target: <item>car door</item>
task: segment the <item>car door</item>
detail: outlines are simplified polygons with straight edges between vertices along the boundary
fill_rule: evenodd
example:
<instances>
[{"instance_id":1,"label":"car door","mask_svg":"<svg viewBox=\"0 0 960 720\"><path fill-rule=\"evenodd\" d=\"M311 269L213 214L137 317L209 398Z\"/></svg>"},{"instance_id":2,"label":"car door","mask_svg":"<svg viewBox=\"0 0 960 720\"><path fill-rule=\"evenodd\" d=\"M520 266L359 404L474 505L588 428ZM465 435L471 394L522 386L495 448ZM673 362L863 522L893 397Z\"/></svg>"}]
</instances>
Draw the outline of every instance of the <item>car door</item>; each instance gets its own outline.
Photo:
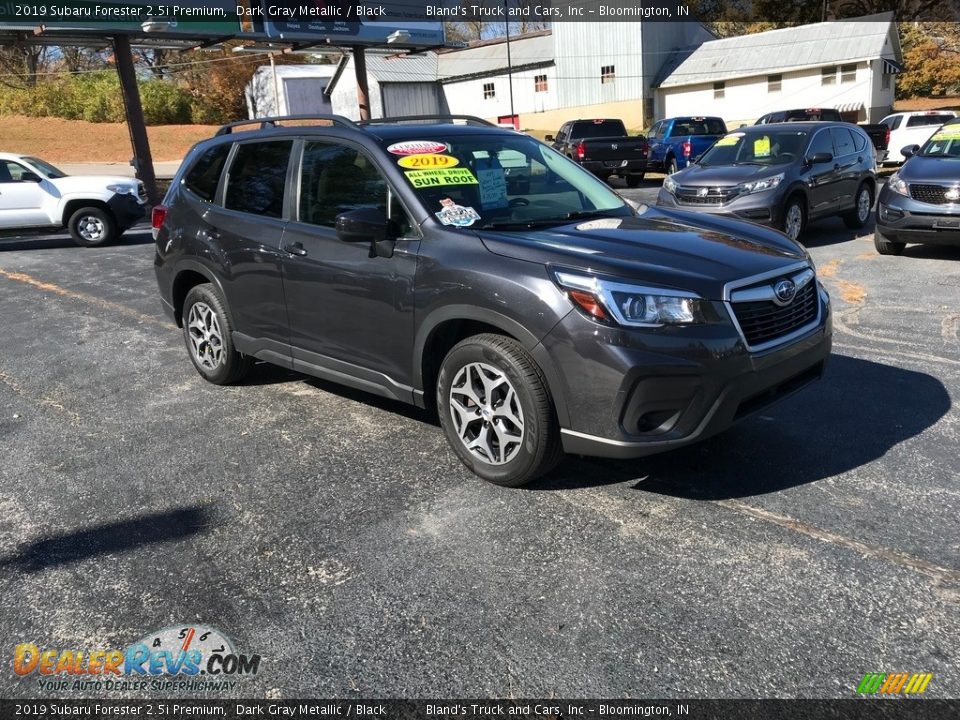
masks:
<instances>
[{"instance_id":1,"label":"car door","mask_svg":"<svg viewBox=\"0 0 960 720\"><path fill-rule=\"evenodd\" d=\"M304 139L299 164L299 198L294 219L284 232L283 278L294 368L330 378L376 393L412 401L412 366L414 331L414 284L420 238L397 196L372 157L356 144L337 139ZM345 242L338 237L335 227L338 214L357 209L377 209L397 225L399 237L389 258L373 254L371 242Z\"/></svg>"},{"instance_id":2,"label":"car door","mask_svg":"<svg viewBox=\"0 0 960 720\"><path fill-rule=\"evenodd\" d=\"M285 193L289 165L293 144L291 140L237 142L227 162L227 170L223 179L222 204L210 204L200 207L195 227L199 255L213 265L223 287L242 351L290 367L289 346L283 297L281 239L288 215Z\"/></svg>"},{"instance_id":3,"label":"car door","mask_svg":"<svg viewBox=\"0 0 960 720\"><path fill-rule=\"evenodd\" d=\"M25 174L29 173L35 177L35 173L19 163L11 160L0 160L0 228L33 227L51 225L50 220L43 211L45 195L40 182L24 179Z\"/></svg>"},{"instance_id":4,"label":"car door","mask_svg":"<svg viewBox=\"0 0 960 720\"><path fill-rule=\"evenodd\" d=\"M831 213L836 209L838 192L837 183L837 172L835 168L835 162L833 158L827 163L812 163L806 162L801 175L807 187L809 216L814 217ZM829 153L832 157L835 151L829 128L824 128L816 131L811 139L804 157L808 159L816 154L823 153Z\"/></svg>"},{"instance_id":5,"label":"car door","mask_svg":"<svg viewBox=\"0 0 960 720\"><path fill-rule=\"evenodd\" d=\"M569 124L565 124L560 128L552 145L552 147L560 152L564 152L564 146L567 141L569 130Z\"/></svg>"},{"instance_id":6,"label":"car door","mask_svg":"<svg viewBox=\"0 0 960 720\"><path fill-rule=\"evenodd\" d=\"M652 126L648 133L648 163L661 165L664 157L662 140L663 136L662 130L663 130L664 121L659 121Z\"/></svg>"},{"instance_id":7,"label":"car door","mask_svg":"<svg viewBox=\"0 0 960 720\"><path fill-rule=\"evenodd\" d=\"M837 210L845 210L853 207L856 192L859 180L859 169L863 161L863 154L857 152L853 136L850 130L844 127L832 127L830 130L835 150L834 165L837 175L836 183L837 191Z\"/></svg>"}]
</instances>

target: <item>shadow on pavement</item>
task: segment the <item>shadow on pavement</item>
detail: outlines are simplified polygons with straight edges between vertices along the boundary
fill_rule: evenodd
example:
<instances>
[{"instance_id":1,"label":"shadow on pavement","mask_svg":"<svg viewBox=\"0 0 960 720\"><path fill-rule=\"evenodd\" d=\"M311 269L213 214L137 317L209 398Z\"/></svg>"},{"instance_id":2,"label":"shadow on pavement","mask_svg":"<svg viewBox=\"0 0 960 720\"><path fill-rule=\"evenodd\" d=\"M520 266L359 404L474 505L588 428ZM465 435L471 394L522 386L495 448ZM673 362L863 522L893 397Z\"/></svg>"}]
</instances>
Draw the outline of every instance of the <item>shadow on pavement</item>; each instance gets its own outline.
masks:
<instances>
[{"instance_id":1,"label":"shadow on pavement","mask_svg":"<svg viewBox=\"0 0 960 720\"><path fill-rule=\"evenodd\" d=\"M148 228L130 230L121 237L117 242L92 248L86 248L79 246L66 234L57 234L17 235L0 233L0 252L75 248L78 252L92 249L121 247L127 245L141 245L153 243L152 232Z\"/></svg>"},{"instance_id":2,"label":"shadow on pavement","mask_svg":"<svg viewBox=\"0 0 960 720\"><path fill-rule=\"evenodd\" d=\"M87 529L55 535L23 545L10 555L0 558L0 569L12 568L19 573L33 574L51 567L71 564L102 555L124 552L147 545L176 541L202 533L219 524L215 509L208 505L199 505L140 516L133 519L104 524Z\"/></svg>"},{"instance_id":3,"label":"shadow on pavement","mask_svg":"<svg viewBox=\"0 0 960 720\"><path fill-rule=\"evenodd\" d=\"M588 487L636 480L636 490L697 500L718 500L766 494L828 478L875 461L893 448L933 426L951 407L950 397L942 382L929 375L843 355L832 355L824 380L802 390L799 394L748 419L733 428L702 443L663 454L629 461L571 458L546 477L531 485L530 489L548 490Z\"/></svg>"}]
</instances>

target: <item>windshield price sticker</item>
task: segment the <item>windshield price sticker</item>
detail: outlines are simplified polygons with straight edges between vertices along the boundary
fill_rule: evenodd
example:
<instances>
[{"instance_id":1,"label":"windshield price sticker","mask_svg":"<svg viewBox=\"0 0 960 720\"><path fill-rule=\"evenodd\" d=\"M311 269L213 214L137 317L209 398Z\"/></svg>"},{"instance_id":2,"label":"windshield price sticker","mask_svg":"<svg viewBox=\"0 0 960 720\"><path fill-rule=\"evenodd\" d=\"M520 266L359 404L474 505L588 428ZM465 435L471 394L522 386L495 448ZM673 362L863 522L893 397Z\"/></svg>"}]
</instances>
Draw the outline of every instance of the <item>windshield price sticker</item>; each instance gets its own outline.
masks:
<instances>
[{"instance_id":1,"label":"windshield price sticker","mask_svg":"<svg viewBox=\"0 0 960 720\"><path fill-rule=\"evenodd\" d=\"M960 139L960 125L956 128L950 128L942 129L935 133L930 139L936 141L947 140L955 140Z\"/></svg>"},{"instance_id":2,"label":"windshield price sticker","mask_svg":"<svg viewBox=\"0 0 960 720\"><path fill-rule=\"evenodd\" d=\"M392 154L405 156L423 154L433 154L446 152L449 149L447 144L430 140L412 140L392 144L387 147L387 151Z\"/></svg>"},{"instance_id":3,"label":"windshield price sticker","mask_svg":"<svg viewBox=\"0 0 960 720\"><path fill-rule=\"evenodd\" d=\"M417 154L401 157L398 161L398 165L405 168L440 168L455 167L460 164L458 158L449 155L431 154Z\"/></svg>"},{"instance_id":4,"label":"windshield price sticker","mask_svg":"<svg viewBox=\"0 0 960 720\"><path fill-rule=\"evenodd\" d=\"M771 147L770 138L766 136L763 136L754 140L754 157L770 157Z\"/></svg>"},{"instance_id":5,"label":"windshield price sticker","mask_svg":"<svg viewBox=\"0 0 960 720\"><path fill-rule=\"evenodd\" d=\"M443 169L413 170L404 173L415 188L420 188L451 185L477 185L478 181L468 168L445 168Z\"/></svg>"},{"instance_id":6,"label":"windshield price sticker","mask_svg":"<svg viewBox=\"0 0 960 720\"><path fill-rule=\"evenodd\" d=\"M736 145L740 140L743 136L743 133L735 133L726 136L718 140L716 143L717 146L727 146Z\"/></svg>"}]
</instances>

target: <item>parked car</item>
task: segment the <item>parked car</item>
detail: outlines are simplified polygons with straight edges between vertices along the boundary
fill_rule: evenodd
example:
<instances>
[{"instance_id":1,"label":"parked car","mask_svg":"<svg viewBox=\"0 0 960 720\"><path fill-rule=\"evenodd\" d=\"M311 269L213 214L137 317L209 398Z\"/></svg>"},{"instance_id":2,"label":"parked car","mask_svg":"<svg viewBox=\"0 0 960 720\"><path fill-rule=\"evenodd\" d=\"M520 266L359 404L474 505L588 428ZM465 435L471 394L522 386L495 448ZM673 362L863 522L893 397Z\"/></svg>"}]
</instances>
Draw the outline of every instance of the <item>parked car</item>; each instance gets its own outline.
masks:
<instances>
[{"instance_id":1,"label":"parked car","mask_svg":"<svg viewBox=\"0 0 960 720\"><path fill-rule=\"evenodd\" d=\"M648 132L647 136L649 144L648 170L672 174L686 167L699 155L708 148L720 137L728 133L723 119L716 117L678 117L661 120L655 123Z\"/></svg>"},{"instance_id":2,"label":"parked car","mask_svg":"<svg viewBox=\"0 0 960 720\"><path fill-rule=\"evenodd\" d=\"M960 118L941 126L922 146L915 145L902 148L900 153L908 159L899 170L889 177L879 195L874 238L877 251L885 255L900 255L908 243L919 243L960 245Z\"/></svg>"},{"instance_id":3,"label":"parked car","mask_svg":"<svg viewBox=\"0 0 960 720\"><path fill-rule=\"evenodd\" d=\"M605 181L614 175L623 179L630 188L637 187L642 180L647 166L648 142L643 136L629 136L623 122L618 119L588 119L568 122L561 127L556 137L548 135L544 138L555 149Z\"/></svg>"},{"instance_id":4,"label":"parked car","mask_svg":"<svg viewBox=\"0 0 960 720\"><path fill-rule=\"evenodd\" d=\"M890 130L888 142L890 151L882 164L902 164L907 158L900 152L901 148L914 145L923 145L941 125L957 117L956 112L947 110L936 110L932 111L902 112L890 114L880 122Z\"/></svg>"},{"instance_id":5,"label":"parked car","mask_svg":"<svg viewBox=\"0 0 960 720\"><path fill-rule=\"evenodd\" d=\"M875 152L866 134L853 124L829 122L791 122L745 127L720 139L692 166L666 178L658 196L657 204L705 213L725 215L779 228L792 240L798 240L809 221L839 214L849 228L861 228L869 219L876 187Z\"/></svg>"},{"instance_id":6,"label":"parked car","mask_svg":"<svg viewBox=\"0 0 960 720\"><path fill-rule=\"evenodd\" d=\"M763 116L756 121L756 125L785 122L808 121L821 121L846 122L838 110L830 108L808 108L806 109L794 109L772 112ZM878 162L882 162L887 157L890 138L890 129L886 124L850 123L856 124L865 132L871 140L876 150Z\"/></svg>"},{"instance_id":7,"label":"parked car","mask_svg":"<svg viewBox=\"0 0 960 720\"><path fill-rule=\"evenodd\" d=\"M734 221L652 208L636 210L595 176L542 142L486 124L459 126L431 120L420 126L377 121L361 125L329 116L335 126L268 127L235 135L228 129L192 148L152 220L157 229L155 269L164 308L182 329L188 356L201 376L215 384L238 382L258 359L422 407L437 407L441 426L458 458L482 479L515 487L548 470L565 452L629 459L698 441L818 378L831 349L831 315L828 297L805 250L778 232ZM507 181L498 161L502 152L526 158L529 182L518 190Z\"/></svg>"},{"instance_id":8,"label":"parked car","mask_svg":"<svg viewBox=\"0 0 960 720\"><path fill-rule=\"evenodd\" d=\"M0 230L34 230L67 228L76 243L85 246L94 246L114 241L127 229L145 216L145 194L143 186L137 180L120 176L70 176L37 157L0 152Z\"/></svg>"}]
</instances>

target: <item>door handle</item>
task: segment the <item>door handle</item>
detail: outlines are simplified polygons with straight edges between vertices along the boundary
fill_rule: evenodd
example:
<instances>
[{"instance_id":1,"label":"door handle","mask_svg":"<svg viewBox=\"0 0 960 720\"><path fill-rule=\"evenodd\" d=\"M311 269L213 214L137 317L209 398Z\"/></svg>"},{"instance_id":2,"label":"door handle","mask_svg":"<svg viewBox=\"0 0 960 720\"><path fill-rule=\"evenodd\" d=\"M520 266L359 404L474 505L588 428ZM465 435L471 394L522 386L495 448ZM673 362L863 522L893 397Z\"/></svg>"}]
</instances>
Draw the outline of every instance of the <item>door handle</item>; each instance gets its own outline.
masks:
<instances>
[{"instance_id":1,"label":"door handle","mask_svg":"<svg viewBox=\"0 0 960 720\"><path fill-rule=\"evenodd\" d=\"M206 241L212 241L220 239L220 233L214 229L210 228L199 230L197 234L198 239Z\"/></svg>"},{"instance_id":2,"label":"door handle","mask_svg":"<svg viewBox=\"0 0 960 720\"><path fill-rule=\"evenodd\" d=\"M292 255L301 257L309 255L307 251L303 246L301 242L294 242L296 243L287 244L283 246L284 251Z\"/></svg>"}]
</instances>

